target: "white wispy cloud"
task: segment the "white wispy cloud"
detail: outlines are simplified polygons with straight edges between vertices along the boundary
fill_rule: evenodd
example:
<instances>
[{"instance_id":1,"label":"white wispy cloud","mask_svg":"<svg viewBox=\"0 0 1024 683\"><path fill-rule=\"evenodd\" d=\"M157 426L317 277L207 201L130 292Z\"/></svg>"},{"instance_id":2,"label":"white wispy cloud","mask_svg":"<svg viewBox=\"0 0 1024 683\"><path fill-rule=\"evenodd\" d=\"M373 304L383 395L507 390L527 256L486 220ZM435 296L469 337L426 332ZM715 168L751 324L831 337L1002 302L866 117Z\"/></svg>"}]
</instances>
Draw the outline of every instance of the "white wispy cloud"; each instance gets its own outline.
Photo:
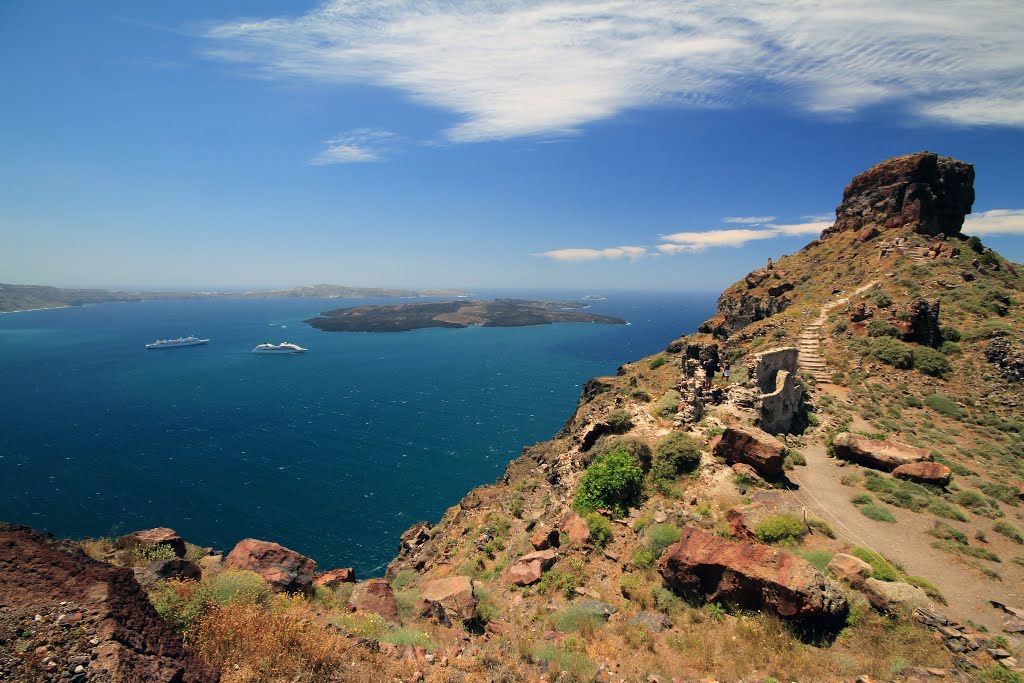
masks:
<instances>
[{"instance_id":1,"label":"white wispy cloud","mask_svg":"<svg viewBox=\"0 0 1024 683\"><path fill-rule=\"evenodd\" d=\"M542 252L532 255L560 261L566 261L615 260L622 259L637 260L650 254L649 250L645 247L639 246L622 246L602 249L578 248L561 249Z\"/></svg>"},{"instance_id":2,"label":"white wispy cloud","mask_svg":"<svg viewBox=\"0 0 1024 683\"><path fill-rule=\"evenodd\" d=\"M775 220L776 216L761 216L739 217L725 217L721 220L726 223L741 224L763 224Z\"/></svg>"},{"instance_id":3,"label":"white wispy cloud","mask_svg":"<svg viewBox=\"0 0 1024 683\"><path fill-rule=\"evenodd\" d=\"M307 162L310 165L321 166L326 165L371 162L380 161L381 147L396 136L389 131L366 129L357 129L337 136L326 141L326 148Z\"/></svg>"},{"instance_id":4,"label":"white wispy cloud","mask_svg":"<svg viewBox=\"0 0 1024 683\"><path fill-rule=\"evenodd\" d=\"M722 107L769 103L810 112L852 113L882 103L901 108L910 120L923 118L963 124L1024 125L1024 4L1016 0L977 0L967 3L926 0L762 0L756 3L733 0L504 0L333 0L304 15L222 22L206 29L210 56L251 65L265 77L335 84L361 83L397 89L420 103L455 113L461 120L445 133L450 141L475 141L570 132L628 109L652 106Z\"/></svg>"},{"instance_id":5,"label":"white wispy cloud","mask_svg":"<svg viewBox=\"0 0 1024 683\"><path fill-rule=\"evenodd\" d=\"M972 235L1024 235L1024 209L996 209L968 215L965 219L963 232Z\"/></svg>"}]
</instances>

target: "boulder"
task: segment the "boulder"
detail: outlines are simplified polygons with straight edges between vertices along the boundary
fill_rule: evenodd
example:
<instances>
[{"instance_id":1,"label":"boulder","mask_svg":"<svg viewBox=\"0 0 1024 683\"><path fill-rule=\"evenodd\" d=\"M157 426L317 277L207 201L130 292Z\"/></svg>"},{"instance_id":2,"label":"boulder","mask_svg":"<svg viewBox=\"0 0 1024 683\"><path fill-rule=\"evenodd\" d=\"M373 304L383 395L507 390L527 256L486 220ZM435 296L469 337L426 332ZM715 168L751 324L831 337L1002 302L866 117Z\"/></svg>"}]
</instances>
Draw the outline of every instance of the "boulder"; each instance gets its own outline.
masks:
<instances>
[{"instance_id":1,"label":"boulder","mask_svg":"<svg viewBox=\"0 0 1024 683\"><path fill-rule=\"evenodd\" d=\"M296 552L275 543L254 539L246 539L239 542L226 558L225 567L253 571L263 577L275 592L310 591L316 569L316 562Z\"/></svg>"},{"instance_id":2,"label":"boulder","mask_svg":"<svg viewBox=\"0 0 1024 683\"><path fill-rule=\"evenodd\" d=\"M155 545L164 545L170 547L177 557L184 557L186 550L185 542L173 529L160 527L132 533L118 538L115 544L118 549L125 549Z\"/></svg>"},{"instance_id":3,"label":"boulder","mask_svg":"<svg viewBox=\"0 0 1024 683\"><path fill-rule=\"evenodd\" d=\"M335 588L339 586L343 583L354 583L357 579L353 568L343 568L333 570L317 575L313 581L313 586L323 586L329 588Z\"/></svg>"},{"instance_id":4,"label":"boulder","mask_svg":"<svg viewBox=\"0 0 1024 683\"><path fill-rule=\"evenodd\" d=\"M894 477L919 483L934 485L944 487L950 483L953 471L947 466L939 463L923 461L900 465L892 471Z\"/></svg>"},{"instance_id":5,"label":"boulder","mask_svg":"<svg viewBox=\"0 0 1024 683\"><path fill-rule=\"evenodd\" d=\"M553 547L558 547L560 543L559 532L557 529L551 528L537 527L532 533L530 538L531 544L535 550L544 550Z\"/></svg>"},{"instance_id":6,"label":"boulder","mask_svg":"<svg viewBox=\"0 0 1024 683\"><path fill-rule=\"evenodd\" d=\"M837 457L855 462L864 466L885 471L891 471L904 464L931 461L932 457L928 450L911 446L887 437L885 440L877 440L861 435L844 432L836 436L833 441L834 450Z\"/></svg>"},{"instance_id":7,"label":"boulder","mask_svg":"<svg viewBox=\"0 0 1024 683\"><path fill-rule=\"evenodd\" d=\"M847 601L841 589L801 557L758 543L729 541L697 528L685 528L679 542L666 549L656 567L669 586L677 593L706 602L720 602L743 609L768 610L785 618L796 619L822 626L840 626L847 611Z\"/></svg>"},{"instance_id":8,"label":"boulder","mask_svg":"<svg viewBox=\"0 0 1024 683\"><path fill-rule=\"evenodd\" d=\"M162 580L172 579L197 581L201 579L202 569L196 564L181 557L167 560L158 560L150 563L136 574L140 583L149 584Z\"/></svg>"},{"instance_id":9,"label":"boulder","mask_svg":"<svg viewBox=\"0 0 1024 683\"><path fill-rule=\"evenodd\" d=\"M400 622L397 601L388 582L382 579L371 579L356 584L349 599L349 606L357 611L376 613L389 622L396 624Z\"/></svg>"},{"instance_id":10,"label":"boulder","mask_svg":"<svg viewBox=\"0 0 1024 683\"><path fill-rule=\"evenodd\" d=\"M786 446L769 434L757 428L727 427L723 433L713 452L715 456L724 458L728 464L744 463L754 468L763 478L776 478L782 473Z\"/></svg>"},{"instance_id":11,"label":"boulder","mask_svg":"<svg viewBox=\"0 0 1024 683\"><path fill-rule=\"evenodd\" d=\"M589 541L590 535L589 526L586 520L574 511L569 511L564 516L559 526L559 530L567 536L570 544L581 545Z\"/></svg>"},{"instance_id":12,"label":"boulder","mask_svg":"<svg viewBox=\"0 0 1024 683\"><path fill-rule=\"evenodd\" d=\"M644 611L629 620L630 623L639 625L654 633L660 633L673 627L672 623L667 616L659 612Z\"/></svg>"},{"instance_id":13,"label":"boulder","mask_svg":"<svg viewBox=\"0 0 1024 683\"><path fill-rule=\"evenodd\" d=\"M923 590L917 587L906 583L881 581L873 578L868 578L863 583L860 589L873 607L877 610L894 616L907 617L917 609L926 609L930 603L929 599Z\"/></svg>"},{"instance_id":14,"label":"boulder","mask_svg":"<svg viewBox=\"0 0 1024 683\"><path fill-rule=\"evenodd\" d=\"M866 579L870 577L872 573L872 568L870 564L854 556L842 553L837 553L830 561L827 566L834 576L845 581L855 588L860 587Z\"/></svg>"},{"instance_id":15,"label":"boulder","mask_svg":"<svg viewBox=\"0 0 1024 683\"><path fill-rule=\"evenodd\" d=\"M557 558L557 552L551 548L527 554L512 562L506 569L504 573L504 579L509 583L520 586L527 586L539 581L543 573L552 566Z\"/></svg>"},{"instance_id":16,"label":"boulder","mask_svg":"<svg viewBox=\"0 0 1024 683\"><path fill-rule=\"evenodd\" d=\"M726 512L726 520L728 524L730 536L741 540L752 541L756 540L756 536L749 528L746 523L745 516L738 509L732 508Z\"/></svg>"},{"instance_id":17,"label":"boulder","mask_svg":"<svg viewBox=\"0 0 1024 683\"><path fill-rule=\"evenodd\" d=\"M443 609L448 620L454 623L460 622L465 623L474 620L476 616L477 601L474 595L474 586L470 578L465 576L455 576L447 578L427 581L420 586L420 595L425 601L438 604Z\"/></svg>"},{"instance_id":18,"label":"boulder","mask_svg":"<svg viewBox=\"0 0 1024 683\"><path fill-rule=\"evenodd\" d=\"M754 482L761 480L761 477L755 469L746 463L741 462L737 462L732 464L731 468L735 474L746 478Z\"/></svg>"}]
</instances>

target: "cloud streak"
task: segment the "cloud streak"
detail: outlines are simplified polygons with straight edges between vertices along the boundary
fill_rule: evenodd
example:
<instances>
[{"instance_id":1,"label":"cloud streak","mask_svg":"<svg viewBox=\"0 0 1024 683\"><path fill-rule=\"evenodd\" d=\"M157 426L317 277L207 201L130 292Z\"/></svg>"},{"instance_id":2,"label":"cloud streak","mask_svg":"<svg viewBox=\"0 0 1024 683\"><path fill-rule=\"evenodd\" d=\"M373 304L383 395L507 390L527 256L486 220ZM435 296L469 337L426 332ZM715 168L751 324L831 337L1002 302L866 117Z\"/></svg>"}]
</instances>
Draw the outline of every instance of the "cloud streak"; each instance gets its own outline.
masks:
<instances>
[{"instance_id":1,"label":"cloud streak","mask_svg":"<svg viewBox=\"0 0 1024 683\"><path fill-rule=\"evenodd\" d=\"M1024 235L1024 209L996 209L967 215L962 231L971 235Z\"/></svg>"},{"instance_id":2,"label":"cloud streak","mask_svg":"<svg viewBox=\"0 0 1024 683\"><path fill-rule=\"evenodd\" d=\"M394 137L394 134L388 131L365 129L357 129L340 135L326 141L326 148L307 162L308 165L321 166L340 164L375 162L381 160L381 147Z\"/></svg>"},{"instance_id":3,"label":"cloud streak","mask_svg":"<svg viewBox=\"0 0 1024 683\"><path fill-rule=\"evenodd\" d=\"M649 250L645 247L639 246L622 246L602 249L573 248L554 250L534 254L534 256L547 258L558 261L573 262L600 260L614 260L627 259L634 261L650 254Z\"/></svg>"},{"instance_id":4,"label":"cloud streak","mask_svg":"<svg viewBox=\"0 0 1024 683\"><path fill-rule=\"evenodd\" d=\"M212 25L204 33L211 57L248 65L264 77L332 84L366 84L399 90L418 103L455 113L459 121L444 133L449 141L464 142L565 134L630 109L657 106L702 107L785 106L816 114L849 114L880 103L904 110L908 121L927 119L959 124L1024 126L1024 5L1017 0L979 0L969 3L906 0L898 5L888 0L764 0L754 3L735 0L524 0L461 2L457 0L333 0L306 14L256 20L235 20Z\"/></svg>"}]
</instances>

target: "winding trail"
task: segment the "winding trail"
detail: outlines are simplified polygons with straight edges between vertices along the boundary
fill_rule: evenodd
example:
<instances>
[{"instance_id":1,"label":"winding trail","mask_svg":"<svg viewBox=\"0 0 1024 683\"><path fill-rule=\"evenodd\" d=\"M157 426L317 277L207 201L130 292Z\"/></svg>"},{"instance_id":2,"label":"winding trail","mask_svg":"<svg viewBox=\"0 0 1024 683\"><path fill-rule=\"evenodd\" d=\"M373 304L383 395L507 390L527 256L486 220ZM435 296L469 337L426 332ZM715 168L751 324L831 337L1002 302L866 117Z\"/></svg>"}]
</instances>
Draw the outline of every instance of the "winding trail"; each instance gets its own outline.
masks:
<instances>
[{"instance_id":1,"label":"winding trail","mask_svg":"<svg viewBox=\"0 0 1024 683\"><path fill-rule=\"evenodd\" d=\"M787 474L799 488L791 492L794 498L813 515L829 521L840 538L854 545L863 546L896 562L910 575L923 577L936 585L946 598L948 605L939 605L938 610L961 622L968 620L984 625L993 633L1000 634L1004 615L989 604L989 599L997 598L1009 604L1021 604L1024 600L1024 586L1013 586L984 577L976 571L961 565L954 556L930 547L931 537L926 533L935 520L931 515L911 512L900 508L889 508L897 519L896 523L877 522L866 517L849 501L859 490L840 483L841 476L861 470L855 466L841 466L837 460L828 457L822 444L814 444L803 450L808 464ZM964 524L943 520L969 534L982 527L975 523Z\"/></svg>"}]
</instances>

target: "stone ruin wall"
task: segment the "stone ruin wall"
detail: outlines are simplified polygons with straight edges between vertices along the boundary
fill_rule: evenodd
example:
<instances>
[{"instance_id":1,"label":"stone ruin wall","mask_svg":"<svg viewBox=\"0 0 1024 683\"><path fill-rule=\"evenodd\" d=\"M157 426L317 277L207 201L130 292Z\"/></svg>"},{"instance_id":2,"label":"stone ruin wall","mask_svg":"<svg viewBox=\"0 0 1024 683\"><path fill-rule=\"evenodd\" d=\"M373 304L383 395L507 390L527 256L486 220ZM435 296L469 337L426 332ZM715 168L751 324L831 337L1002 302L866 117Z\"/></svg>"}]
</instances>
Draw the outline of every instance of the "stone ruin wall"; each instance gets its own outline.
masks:
<instances>
[{"instance_id":1,"label":"stone ruin wall","mask_svg":"<svg viewBox=\"0 0 1024 683\"><path fill-rule=\"evenodd\" d=\"M794 347L784 347L755 354L747 363L749 379L760 390L758 426L766 432L773 434L790 432L799 413L803 397L803 388L795 379L798 357L798 349Z\"/></svg>"}]
</instances>

